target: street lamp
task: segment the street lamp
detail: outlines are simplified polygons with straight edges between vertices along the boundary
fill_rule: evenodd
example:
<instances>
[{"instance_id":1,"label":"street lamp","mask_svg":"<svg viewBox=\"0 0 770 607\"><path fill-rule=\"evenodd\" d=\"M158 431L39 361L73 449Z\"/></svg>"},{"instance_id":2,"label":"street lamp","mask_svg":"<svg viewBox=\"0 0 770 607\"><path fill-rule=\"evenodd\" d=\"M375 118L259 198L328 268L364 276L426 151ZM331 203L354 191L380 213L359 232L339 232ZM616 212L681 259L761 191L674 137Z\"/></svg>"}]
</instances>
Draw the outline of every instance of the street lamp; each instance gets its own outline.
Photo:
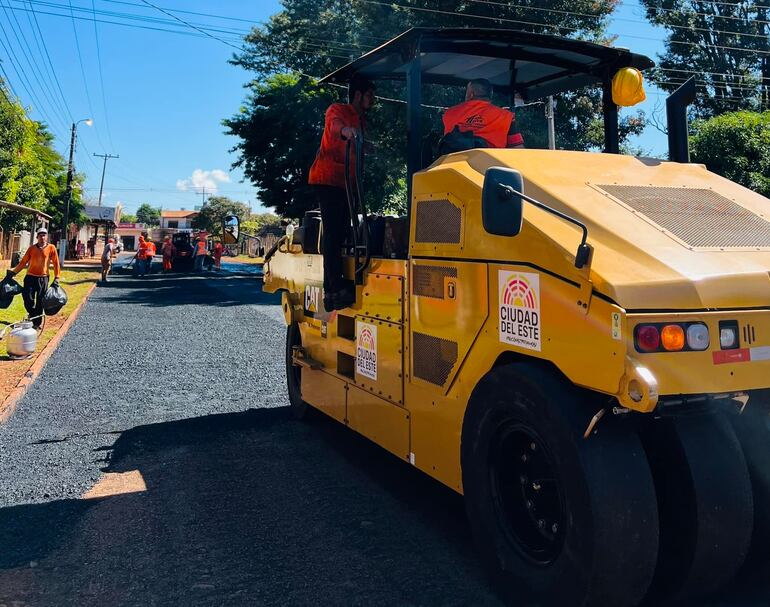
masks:
<instances>
[{"instance_id":1,"label":"street lamp","mask_svg":"<svg viewBox=\"0 0 770 607\"><path fill-rule=\"evenodd\" d=\"M68 240L69 211L72 194L72 184L74 173L74 152L76 140L77 124L84 123L89 127L93 125L93 121L90 117L73 123L71 129L71 141L67 177L65 195L66 200L64 214L63 218L62 235L59 246L60 263L65 264Z\"/></svg>"}]
</instances>

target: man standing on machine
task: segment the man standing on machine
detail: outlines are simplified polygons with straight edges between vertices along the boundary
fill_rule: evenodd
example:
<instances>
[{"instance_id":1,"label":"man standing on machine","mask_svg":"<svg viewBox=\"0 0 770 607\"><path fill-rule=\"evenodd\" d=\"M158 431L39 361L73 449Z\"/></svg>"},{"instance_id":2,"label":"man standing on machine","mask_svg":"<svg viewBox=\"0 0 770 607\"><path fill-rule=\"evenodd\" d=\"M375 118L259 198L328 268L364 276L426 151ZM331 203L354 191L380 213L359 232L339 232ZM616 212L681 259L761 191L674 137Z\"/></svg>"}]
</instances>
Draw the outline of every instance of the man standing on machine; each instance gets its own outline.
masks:
<instances>
[{"instance_id":1,"label":"man standing on machine","mask_svg":"<svg viewBox=\"0 0 770 607\"><path fill-rule=\"evenodd\" d=\"M487 79L475 79L467 83L465 101L446 110L443 116L444 136L448 136L456 129L461 133L470 133L487 143L487 147L496 148L524 148L524 141L522 135L517 132L514 113L496 106L491 102L492 86Z\"/></svg>"},{"instance_id":2,"label":"man standing on machine","mask_svg":"<svg viewBox=\"0 0 770 607\"><path fill-rule=\"evenodd\" d=\"M345 180L345 161L347 141L357 135L363 138L366 112L375 104L374 83L364 78L355 75L349 83L348 92L349 104L335 103L326 110L324 131L319 149L309 174L308 184L314 186L320 208L323 228L324 303L327 311L344 309L355 303L355 289L344 280L341 252L343 242L351 223L347 200ZM356 167L354 153L350 159L351 183L355 184Z\"/></svg>"}]
</instances>

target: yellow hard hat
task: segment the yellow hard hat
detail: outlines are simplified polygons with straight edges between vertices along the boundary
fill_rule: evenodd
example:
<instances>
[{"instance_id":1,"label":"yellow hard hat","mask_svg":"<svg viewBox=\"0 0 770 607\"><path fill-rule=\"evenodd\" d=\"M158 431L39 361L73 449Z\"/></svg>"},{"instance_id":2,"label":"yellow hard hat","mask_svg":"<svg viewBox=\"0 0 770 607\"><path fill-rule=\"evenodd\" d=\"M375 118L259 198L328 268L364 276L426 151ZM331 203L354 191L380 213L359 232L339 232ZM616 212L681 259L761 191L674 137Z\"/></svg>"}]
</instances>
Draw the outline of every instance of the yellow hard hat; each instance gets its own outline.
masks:
<instances>
[{"instance_id":1,"label":"yellow hard hat","mask_svg":"<svg viewBox=\"0 0 770 607\"><path fill-rule=\"evenodd\" d=\"M612 81L612 97L615 104L619 106L629 107L638 104L646 99L643 84L643 77L640 71L631 67L626 67L617 71Z\"/></svg>"}]
</instances>

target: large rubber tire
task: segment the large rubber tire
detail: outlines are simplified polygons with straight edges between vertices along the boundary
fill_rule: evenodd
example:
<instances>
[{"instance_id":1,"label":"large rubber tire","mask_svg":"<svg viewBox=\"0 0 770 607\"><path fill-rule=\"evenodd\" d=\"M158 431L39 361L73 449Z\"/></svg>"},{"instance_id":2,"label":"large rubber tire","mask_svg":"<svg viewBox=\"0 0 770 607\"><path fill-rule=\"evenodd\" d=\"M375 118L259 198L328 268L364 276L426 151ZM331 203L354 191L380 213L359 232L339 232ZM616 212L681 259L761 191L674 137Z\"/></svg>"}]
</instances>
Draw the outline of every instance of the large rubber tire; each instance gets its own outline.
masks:
<instances>
[{"instance_id":1,"label":"large rubber tire","mask_svg":"<svg viewBox=\"0 0 770 607\"><path fill-rule=\"evenodd\" d=\"M742 448L749 471L752 485L754 505L754 527L750 555L750 561L770 561L770 396L765 395L752 395L744 412L740 416L737 402L734 414L729 416Z\"/></svg>"},{"instance_id":2,"label":"large rubber tire","mask_svg":"<svg viewBox=\"0 0 770 607\"><path fill-rule=\"evenodd\" d=\"M292 364L292 353L293 347L302 345L300 328L298 324L292 323L287 327L286 342L286 371L287 383L291 412L294 418L299 420L307 417L311 408L302 398L301 387L302 368Z\"/></svg>"},{"instance_id":3,"label":"large rubber tire","mask_svg":"<svg viewBox=\"0 0 770 607\"><path fill-rule=\"evenodd\" d=\"M655 482L660 520L660 551L657 568L650 595L653 605L665 600L679 600L700 597L713 593L733 578L745 559L749 548L753 524L752 489L744 456L737 438L725 415L713 412L649 421L642 435Z\"/></svg>"},{"instance_id":4,"label":"large rubber tire","mask_svg":"<svg viewBox=\"0 0 770 607\"><path fill-rule=\"evenodd\" d=\"M618 607L638 604L646 594L654 573L658 547L658 517L653 481L640 440L629 420L605 419L587 441L582 435L599 406L587 407L589 397L552 372L534 364L520 363L493 369L475 389L465 415L461 448L462 474L466 507L475 542L502 591L520 605L531 599L541 605Z\"/></svg>"}]
</instances>

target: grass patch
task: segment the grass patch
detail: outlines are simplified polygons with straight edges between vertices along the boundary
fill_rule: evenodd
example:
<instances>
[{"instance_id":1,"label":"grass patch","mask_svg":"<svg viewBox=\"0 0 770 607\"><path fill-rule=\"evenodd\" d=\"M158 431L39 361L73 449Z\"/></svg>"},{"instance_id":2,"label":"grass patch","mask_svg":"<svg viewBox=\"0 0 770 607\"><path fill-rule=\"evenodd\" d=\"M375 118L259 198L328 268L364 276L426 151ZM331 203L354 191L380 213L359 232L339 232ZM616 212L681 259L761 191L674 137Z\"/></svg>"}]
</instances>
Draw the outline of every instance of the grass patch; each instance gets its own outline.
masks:
<instances>
[{"instance_id":1,"label":"grass patch","mask_svg":"<svg viewBox=\"0 0 770 607\"><path fill-rule=\"evenodd\" d=\"M38 339L38 353L57 332L63 323L82 301L94 283L100 279L100 274L97 270L75 269L69 270L63 269L60 282L68 296L68 303L59 314L47 318L45 329ZM20 322L26 315L21 295L15 297L11 306L5 310L0 310L0 330L5 327L5 323ZM0 368L6 364L7 358L6 339L0 342ZM23 273L15 278L19 284L23 284Z\"/></svg>"}]
</instances>

